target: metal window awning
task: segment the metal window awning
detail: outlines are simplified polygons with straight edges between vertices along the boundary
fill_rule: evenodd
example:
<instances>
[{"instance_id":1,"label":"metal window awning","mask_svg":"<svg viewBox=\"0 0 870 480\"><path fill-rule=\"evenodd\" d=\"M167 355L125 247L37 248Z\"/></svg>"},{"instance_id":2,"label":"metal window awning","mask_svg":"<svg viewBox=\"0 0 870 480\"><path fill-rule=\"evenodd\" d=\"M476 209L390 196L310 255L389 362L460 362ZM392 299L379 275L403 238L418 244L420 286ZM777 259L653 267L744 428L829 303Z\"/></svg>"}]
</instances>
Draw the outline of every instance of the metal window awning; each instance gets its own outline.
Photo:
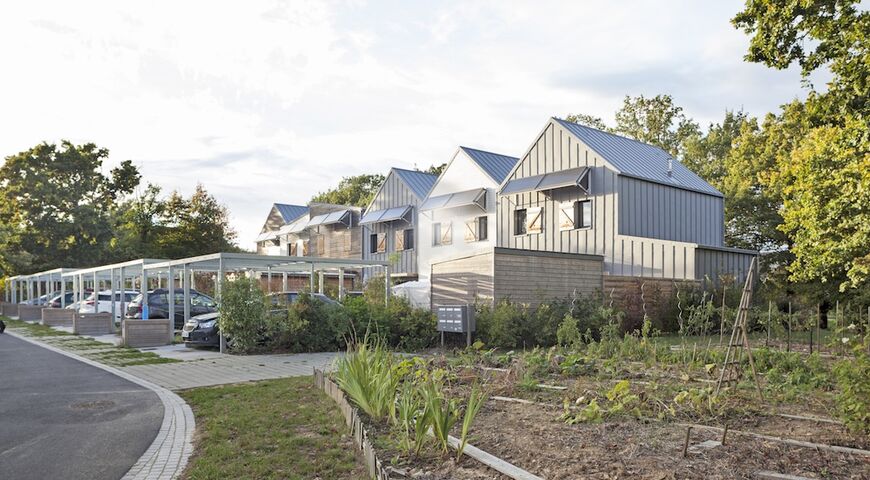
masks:
<instances>
[{"instance_id":1,"label":"metal window awning","mask_svg":"<svg viewBox=\"0 0 870 480\"><path fill-rule=\"evenodd\" d=\"M307 226L308 227L314 227L324 225L342 224L346 226L350 226L352 221L352 212L350 209L346 209L325 214L319 215L311 219Z\"/></svg>"},{"instance_id":2,"label":"metal window awning","mask_svg":"<svg viewBox=\"0 0 870 480\"><path fill-rule=\"evenodd\" d=\"M420 207L420 211L426 211L475 205L482 210L486 210L486 188L479 188L470 190L437 196L428 198Z\"/></svg>"},{"instance_id":3,"label":"metal window awning","mask_svg":"<svg viewBox=\"0 0 870 480\"><path fill-rule=\"evenodd\" d=\"M261 233L256 239L256 242L261 242L269 240L276 238L279 234L280 230L272 230L274 231L269 231Z\"/></svg>"},{"instance_id":4,"label":"metal window awning","mask_svg":"<svg viewBox=\"0 0 870 480\"><path fill-rule=\"evenodd\" d=\"M409 219L407 218L414 207L410 205L409 205L368 212L364 215L360 221L360 225L389 222L393 221L402 220L411 223Z\"/></svg>"},{"instance_id":5,"label":"metal window awning","mask_svg":"<svg viewBox=\"0 0 870 480\"><path fill-rule=\"evenodd\" d=\"M582 189L585 193L589 193L588 183L589 167L579 167L550 173L515 179L508 182L502 189L500 193L503 195L510 195L534 192L546 191L568 187L577 187Z\"/></svg>"},{"instance_id":6,"label":"metal window awning","mask_svg":"<svg viewBox=\"0 0 870 480\"><path fill-rule=\"evenodd\" d=\"M297 221L290 224L284 226L280 228L277 232L279 236L289 234L299 233L303 231L307 228L308 224L308 220L302 219Z\"/></svg>"}]
</instances>

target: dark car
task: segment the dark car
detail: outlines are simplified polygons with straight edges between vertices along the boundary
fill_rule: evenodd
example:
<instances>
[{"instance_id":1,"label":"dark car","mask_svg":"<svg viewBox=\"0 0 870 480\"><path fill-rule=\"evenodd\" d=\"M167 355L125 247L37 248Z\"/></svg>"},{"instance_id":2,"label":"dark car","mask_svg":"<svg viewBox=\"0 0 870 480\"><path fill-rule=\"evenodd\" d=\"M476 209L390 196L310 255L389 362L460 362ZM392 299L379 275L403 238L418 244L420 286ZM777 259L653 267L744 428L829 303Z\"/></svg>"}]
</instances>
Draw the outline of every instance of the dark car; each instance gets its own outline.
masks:
<instances>
[{"instance_id":1,"label":"dark car","mask_svg":"<svg viewBox=\"0 0 870 480\"><path fill-rule=\"evenodd\" d=\"M148 319L163 319L168 318L169 306L167 289L156 289L148 293ZM217 303L211 297L194 290L190 290L190 318L200 315L217 312ZM182 329L184 325L184 296L183 289L175 289L174 294L175 312L174 329ZM142 318L142 294L134 298L128 305L125 318L132 319Z\"/></svg>"},{"instance_id":2,"label":"dark car","mask_svg":"<svg viewBox=\"0 0 870 480\"><path fill-rule=\"evenodd\" d=\"M181 335L185 345L192 346L219 346L220 342L220 335L218 322L220 314L219 311L196 316L189 319L182 329Z\"/></svg>"},{"instance_id":3,"label":"dark car","mask_svg":"<svg viewBox=\"0 0 870 480\"><path fill-rule=\"evenodd\" d=\"M220 340L219 321L220 315L217 311L193 317L183 326L181 336L187 346L219 346ZM271 314L274 315L279 312L286 312L286 306L298 300L300 293L295 291L270 294L269 298L272 306ZM322 294L316 293L310 295L315 299L331 305L340 305L340 303Z\"/></svg>"},{"instance_id":4,"label":"dark car","mask_svg":"<svg viewBox=\"0 0 870 480\"><path fill-rule=\"evenodd\" d=\"M272 307L283 306L296 302L301 293L297 291L287 291L289 292L275 293L269 294L269 296ZM339 302L321 293L314 293L309 294L312 298L328 304L337 305L339 304Z\"/></svg>"}]
</instances>

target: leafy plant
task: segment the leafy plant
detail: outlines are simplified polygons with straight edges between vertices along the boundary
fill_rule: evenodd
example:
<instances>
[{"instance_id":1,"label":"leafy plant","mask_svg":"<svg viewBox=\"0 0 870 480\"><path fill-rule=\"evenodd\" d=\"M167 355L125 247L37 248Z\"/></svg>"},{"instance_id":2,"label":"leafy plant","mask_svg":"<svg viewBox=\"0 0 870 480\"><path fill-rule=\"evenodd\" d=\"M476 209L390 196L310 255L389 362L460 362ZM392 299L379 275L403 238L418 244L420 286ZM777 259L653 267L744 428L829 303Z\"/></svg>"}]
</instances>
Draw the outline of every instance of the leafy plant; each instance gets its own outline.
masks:
<instances>
[{"instance_id":1,"label":"leafy plant","mask_svg":"<svg viewBox=\"0 0 870 480\"><path fill-rule=\"evenodd\" d=\"M220 315L220 329L224 334L232 339L232 348L244 351L249 351L253 350L262 343L268 328L267 318L268 312L265 295L256 280L247 278L240 278L234 281L225 283L221 292Z\"/></svg>"},{"instance_id":2,"label":"leafy plant","mask_svg":"<svg viewBox=\"0 0 870 480\"><path fill-rule=\"evenodd\" d=\"M388 418L395 418L395 401L398 384L398 376L393 368L393 357L380 340L371 342L367 339L354 345L349 345L347 354L336 362L336 378L340 387L351 399L354 403L375 421L379 421Z\"/></svg>"},{"instance_id":3,"label":"leafy plant","mask_svg":"<svg viewBox=\"0 0 870 480\"><path fill-rule=\"evenodd\" d=\"M475 384L470 393L466 404L461 427L460 438L460 442L457 448L457 460L460 458L467 444L469 433L472 425L476 417L488 397L479 386Z\"/></svg>"},{"instance_id":4,"label":"leafy plant","mask_svg":"<svg viewBox=\"0 0 870 480\"><path fill-rule=\"evenodd\" d=\"M559 345L567 347L578 346L581 342L581 334L579 328L579 322L577 318L573 317L570 313L566 313L557 331L557 338Z\"/></svg>"},{"instance_id":5,"label":"leafy plant","mask_svg":"<svg viewBox=\"0 0 870 480\"><path fill-rule=\"evenodd\" d=\"M834 368L834 372L840 392L835 396L841 417L849 428L856 432L868 434L870 430L870 357L866 354L858 351L854 359L838 361Z\"/></svg>"},{"instance_id":6,"label":"leafy plant","mask_svg":"<svg viewBox=\"0 0 870 480\"><path fill-rule=\"evenodd\" d=\"M451 430L459 417L459 409L455 400L445 398L443 394L443 385L439 382L435 380L430 380L424 384L422 391L422 396L425 407L427 417L429 421L432 433L437 443L445 454L449 448L448 436Z\"/></svg>"}]
</instances>

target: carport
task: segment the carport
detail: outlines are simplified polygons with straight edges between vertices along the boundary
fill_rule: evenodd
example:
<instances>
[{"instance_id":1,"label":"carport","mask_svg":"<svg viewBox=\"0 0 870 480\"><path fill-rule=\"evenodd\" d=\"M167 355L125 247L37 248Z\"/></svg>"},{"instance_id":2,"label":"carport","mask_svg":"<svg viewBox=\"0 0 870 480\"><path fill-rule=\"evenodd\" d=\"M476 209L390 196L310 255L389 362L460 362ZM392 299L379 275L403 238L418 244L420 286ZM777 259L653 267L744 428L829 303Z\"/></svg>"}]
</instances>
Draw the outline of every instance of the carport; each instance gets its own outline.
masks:
<instances>
[{"instance_id":1,"label":"carport","mask_svg":"<svg viewBox=\"0 0 870 480\"><path fill-rule=\"evenodd\" d=\"M6 301L12 303L19 303L40 297L44 294L60 292L64 296L68 282L65 280L64 275L76 271L76 269L64 268L58 268L28 275L21 275L9 277L6 282Z\"/></svg>"},{"instance_id":2,"label":"carport","mask_svg":"<svg viewBox=\"0 0 870 480\"><path fill-rule=\"evenodd\" d=\"M312 257L263 255L244 253L217 253L195 257L152 263L143 265L143 282L153 275L168 278L168 318L174 318L175 313L174 286L180 274L183 293L184 323L190 319L190 277L195 272L208 272L216 274L215 289L215 299L220 303L222 285L227 273L242 273L267 274L270 279L274 275L283 275L285 288L288 274L308 273L310 290L315 291L315 278L319 277L319 292L323 293L323 275L328 272L337 272L339 279L339 299L344 299L344 274L346 269L383 268L385 275L385 298L389 299L390 291L389 273L390 267L388 262L371 260ZM225 340L221 334L220 350L225 353L226 347Z\"/></svg>"},{"instance_id":3,"label":"carport","mask_svg":"<svg viewBox=\"0 0 870 480\"><path fill-rule=\"evenodd\" d=\"M120 263L70 271L63 274L63 278L71 282L74 294L73 302L83 302L86 297L85 293L89 285L96 294L102 290L109 290L113 299L117 291L133 290L137 289L147 296L148 285L143 271L146 265L167 261L163 259L139 259ZM112 319L117 314L115 302L111 301ZM120 295L120 307L122 314L125 308L123 295ZM158 286L161 279L157 277Z\"/></svg>"}]
</instances>

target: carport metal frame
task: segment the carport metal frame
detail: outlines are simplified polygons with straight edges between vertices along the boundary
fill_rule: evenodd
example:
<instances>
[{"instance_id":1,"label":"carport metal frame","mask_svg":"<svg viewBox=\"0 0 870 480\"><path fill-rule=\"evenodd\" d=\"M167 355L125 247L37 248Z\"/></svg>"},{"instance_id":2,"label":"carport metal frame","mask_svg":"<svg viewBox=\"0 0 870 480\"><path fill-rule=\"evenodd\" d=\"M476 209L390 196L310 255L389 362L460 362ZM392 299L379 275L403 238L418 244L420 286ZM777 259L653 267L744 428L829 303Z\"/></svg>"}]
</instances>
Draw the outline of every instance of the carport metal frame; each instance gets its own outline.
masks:
<instances>
[{"instance_id":1,"label":"carport metal frame","mask_svg":"<svg viewBox=\"0 0 870 480\"><path fill-rule=\"evenodd\" d=\"M65 307L66 280L63 275L78 271L76 269L64 268L54 269L27 275L19 275L7 278L5 285L5 297L7 302L14 303L19 303L41 297L44 294L60 292L62 307Z\"/></svg>"},{"instance_id":2,"label":"carport metal frame","mask_svg":"<svg viewBox=\"0 0 870 480\"><path fill-rule=\"evenodd\" d=\"M63 277L69 277L73 284L74 300L82 303L85 299L85 292L88 281L92 284L95 295L95 314L99 294L101 282L108 282L112 300L111 307L112 321L114 322L118 307L122 315L125 310L124 296L120 295L120 306L116 307L114 300L115 294L119 291L126 291L126 281L130 278L131 290L135 288L136 279L139 278L139 289L147 301L148 284L144 275L144 267L150 264L167 261L164 259L140 259L130 261L82 269L67 273ZM158 277L158 287L160 281Z\"/></svg>"},{"instance_id":3,"label":"carport metal frame","mask_svg":"<svg viewBox=\"0 0 870 480\"><path fill-rule=\"evenodd\" d=\"M277 273L284 275L284 284L286 288L286 275L290 273L308 273L310 280L310 290L315 291L315 273L320 277L320 293L322 293L323 285L322 275L324 271L339 271L339 300L344 298L344 269L383 268L385 273L385 301L389 302L390 290L390 264L384 261L293 256L281 256L244 253L216 253L212 254L152 263L143 265L143 285L147 282L150 273L166 274L168 279L168 317L174 321L175 311L175 278L181 273L184 302L184 324L190 319L190 277L193 272L210 272L216 274L215 289L215 299L220 305L222 285L228 272L252 272L256 274L268 273L270 286L272 274ZM226 352L226 341L221 331L220 348L221 353Z\"/></svg>"}]
</instances>

